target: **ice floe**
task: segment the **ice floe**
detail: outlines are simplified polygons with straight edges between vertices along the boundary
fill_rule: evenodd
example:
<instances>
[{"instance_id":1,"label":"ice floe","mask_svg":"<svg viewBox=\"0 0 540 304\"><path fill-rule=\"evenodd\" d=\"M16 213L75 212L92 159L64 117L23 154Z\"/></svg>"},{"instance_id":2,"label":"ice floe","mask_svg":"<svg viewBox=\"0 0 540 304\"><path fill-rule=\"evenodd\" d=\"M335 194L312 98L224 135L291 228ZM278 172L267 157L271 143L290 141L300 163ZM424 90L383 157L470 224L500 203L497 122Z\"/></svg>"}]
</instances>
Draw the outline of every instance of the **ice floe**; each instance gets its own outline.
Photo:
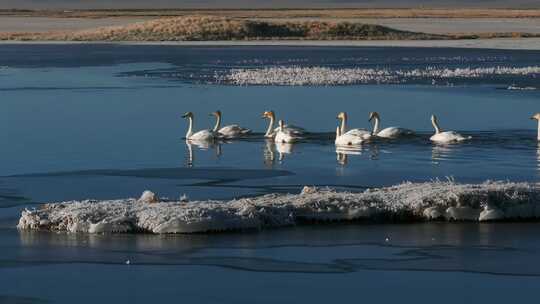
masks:
<instances>
[{"instance_id":1,"label":"ice floe","mask_svg":"<svg viewBox=\"0 0 540 304\"><path fill-rule=\"evenodd\" d=\"M228 74L216 76L217 83L227 83L235 85L288 85L292 86L315 85L343 85L377 83L386 84L405 83L409 81L423 79L431 81L435 79L475 78L499 76L526 76L540 74L540 66L514 67L497 66L487 67L446 68L430 67L407 69L369 68L345 68L285 66L248 69L232 69Z\"/></svg>"},{"instance_id":2,"label":"ice floe","mask_svg":"<svg viewBox=\"0 0 540 304\"><path fill-rule=\"evenodd\" d=\"M489 181L479 184L459 184L452 181L436 181L424 183L404 183L395 186L369 189L358 193L337 191L327 188L304 187L300 194L271 194L228 201L170 201L159 199L153 192L145 191L140 199L107 200L103 201L89 200L45 204L39 209L23 211L18 225L18 229L41 229L59 231L94 233L115 232L190 233L246 229L258 229L294 225L300 223L313 223L329 221L348 221L357 220L380 221L416 221L435 220L480 221L532 219L540 217L540 185L530 183L496 182Z\"/></svg>"}]
</instances>

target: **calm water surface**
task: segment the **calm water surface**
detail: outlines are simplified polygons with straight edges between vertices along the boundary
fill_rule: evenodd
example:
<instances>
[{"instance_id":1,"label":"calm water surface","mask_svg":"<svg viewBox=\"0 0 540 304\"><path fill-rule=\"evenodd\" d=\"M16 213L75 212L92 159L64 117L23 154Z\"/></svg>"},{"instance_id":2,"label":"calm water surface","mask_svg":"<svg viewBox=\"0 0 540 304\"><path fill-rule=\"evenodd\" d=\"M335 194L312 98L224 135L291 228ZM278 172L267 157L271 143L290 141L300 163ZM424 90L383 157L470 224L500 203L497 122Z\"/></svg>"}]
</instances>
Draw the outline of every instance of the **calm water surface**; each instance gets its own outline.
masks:
<instances>
[{"instance_id":1,"label":"calm water surface","mask_svg":"<svg viewBox=\"0 0 540 304\"><path fill-rule=\"evenodd\" d=\"M419 302L470 303L485 300L500 303L519 298L531 299L539 285L538 228L537 223L375 225L357 224L296 227L271 231L187 236L76 235L39 232L18 232L14 227L21 209L50 201L91 198L106 199L138 196L146 188L173 199L185 193L190 199L223 199L272 192L299 192L303 185L328 185L353 191L403 182L453 178L460 182L481 182L488 179L537 182L540 176L540 149L536 140L536 123L527 118L539 110L539 90L505 90L509 85L540 87L539 75L453 79L440 86L422 80L399 85L320 86L316 87L258 86L241 87L216 83L216 75L226 74L233 68L257 68L269 66L307 66L388 68L447 67L530 67L538 64L540 52L524 51L397 48L236 47L226 48L155 46L77 45L4 45L0 47L0 215L0 302L56 303L87 302L129 294L128 302L148 302L157 292L166 299L205 303L251 303L255 297L266 302L297 302L299 298L316 303L363 298L386 302L414 296ZM372 143L353 153L337 154L331 138L337 124L335 117L340 110L349 112L351 127L369 128L368 112L379 111L383 126L399 125L419 132L416 138ZM180 116L187 111L194 111L196 128L208 128L214 123L207 114L220 108L224 114L224 123L237 123L254 129L255 136L208 147L189 146L183 139L187 124ZM279 117L314 132L312 138L291 147L276 146L260 138L267 124L260 116L263 111L273 109ZM432 145L429 114L437 113L443 128L470 134L474 140L458 145Z\"/></svg>"}]
</instances>

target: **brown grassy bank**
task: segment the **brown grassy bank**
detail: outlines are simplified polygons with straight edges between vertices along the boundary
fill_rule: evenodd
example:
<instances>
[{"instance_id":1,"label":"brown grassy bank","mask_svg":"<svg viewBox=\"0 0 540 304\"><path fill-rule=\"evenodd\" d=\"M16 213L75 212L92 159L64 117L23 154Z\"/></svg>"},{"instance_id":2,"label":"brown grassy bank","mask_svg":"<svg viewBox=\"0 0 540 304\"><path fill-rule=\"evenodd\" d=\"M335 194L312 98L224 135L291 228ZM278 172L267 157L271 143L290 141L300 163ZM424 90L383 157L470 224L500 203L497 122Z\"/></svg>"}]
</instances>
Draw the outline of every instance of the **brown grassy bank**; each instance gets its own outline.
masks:
<instances>
[{"instance_id":1,"label":"brown grassy bank","mask_svg":"<svg viewBox=\"0 0 540 304\"><path fill-rule=\"evenodd\" d=\"M271 40L275 39L318 40L410 40L451 39L449 36L402 31L379 25L345 22L300 21L292 22L272 22L209 16L190 16L184 17L165 18L132 24L124 26L118 26L71 32L33 33L0 33L0 40L40 40L63 41L205 41L228 40Z\"/></svg>"}]
</instances>

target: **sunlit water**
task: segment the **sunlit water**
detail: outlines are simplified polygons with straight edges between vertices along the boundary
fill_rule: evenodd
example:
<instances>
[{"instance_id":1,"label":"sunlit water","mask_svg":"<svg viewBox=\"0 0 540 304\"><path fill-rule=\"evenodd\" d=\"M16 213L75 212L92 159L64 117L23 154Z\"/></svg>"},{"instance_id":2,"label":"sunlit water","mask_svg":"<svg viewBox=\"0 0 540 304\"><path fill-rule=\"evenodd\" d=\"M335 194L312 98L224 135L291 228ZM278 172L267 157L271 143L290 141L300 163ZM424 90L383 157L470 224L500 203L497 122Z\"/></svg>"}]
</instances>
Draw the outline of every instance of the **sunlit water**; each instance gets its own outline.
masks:
<instances>
[{"instance_id":1,"label":"sunlit water","mask_svg":"<svg viewBox=\"0 0 540 304\"><path fill-rule=\"evenodd\" d=\"M234 69L256 69L278 66L387 69L512 67L517 68L536 66L540 58L540 52L448 49L266 47L209 48L162 46L62 45L0 46L0 247L0 301L94 302L96 297L119 296L129 291L130 302L148 302L157 288L165 298L210 303L251 303L258 294L261 302L292 302L299 298L320 304L337 298L357 301L359 293L365 299L389 302L413 295L420 303L435 299L444 303L489 301L502 302L533 294L540 272L536 257L539 242L536 223L375 225L357 224L290 228L272 231L188 236L75 235L38 232L18 232L14 227L21 209L45 202L89 198L106 199L138 196L146 188L173 199L185 194L191 199L224 199L273 192L299 192L303 185L330 186L354 191L408 181L454 178L457 182L481 182L485 179L538 182L540 170L540 148L536 140L536 123L528 118L538 110L539 90L507 90L508 86L540 88L536 74L439 80L419 79L399 84L374 84L343 86L235 86L218 80ZM336 153L332 136L337 124L336 113L347 110L351 127L370 128L368 112L379 111L383 127L399 125L419 132L416 138L374 142L348 154ZM203 148L187 145L183 139L187 124L180 116L187 111L194 111L196 128L208 128L214 123L207 114L220 108L226 123L238 123L254 130L254 136ZM261 138L267 126L260 113L272 109L280 118L313 132L309 139L293 146L278 146ZM428 140L433 131L428 117L437 114L444 129L457 130L474 138L460 145L433 145ZM79 286L94 285L92 296ZM471 284L477 287L474 291L462 291Z\"/></svg>"}]
</instances>

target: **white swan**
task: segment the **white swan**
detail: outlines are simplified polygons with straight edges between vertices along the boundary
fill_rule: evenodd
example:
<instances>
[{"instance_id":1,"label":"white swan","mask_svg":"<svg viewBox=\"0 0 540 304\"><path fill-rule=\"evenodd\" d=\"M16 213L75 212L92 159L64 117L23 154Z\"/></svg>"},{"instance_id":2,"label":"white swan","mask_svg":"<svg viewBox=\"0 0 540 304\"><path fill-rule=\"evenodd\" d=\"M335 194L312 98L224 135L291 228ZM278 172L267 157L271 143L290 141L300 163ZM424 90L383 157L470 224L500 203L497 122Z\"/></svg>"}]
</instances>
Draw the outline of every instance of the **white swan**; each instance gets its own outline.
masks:
<instances>
[{"instance_id":1,"label":"white swan","mask_svg":"<svg viewBox=\"0 0 540 304\"><path fill-rule=\"evenodd\" d=\"M388 127L384 129L379 131L380 115L376 112L371 112L369 118L370 123L373 119L374 121L373 130L372 135L383 138L396 138L404 136L410 136L415 134L412 130L398 127Z\"/></svg>"},{"instance_id":2,"label":"white swan","mask_svg":"<svg viewBox=\"0 0 540 304\"><path fill-rule=\"evenodd\" d=\"M349 146L360 145L364 142L372 138L372 135L370 131L363 129L352 129L347 131L346 127L347 119L347 115L344 111L338 114L337 118L341 120L341 126L338 126L336 130L336 135L335 144L339 146Z\"/></svg>"},{"instance_id":3,"label":"white swan","mask_svg":"<svg viewBox=\"0 0 540 304\"><path fill-rule=\"evenodd\" d=\"M189 123L188 129L186 135L186 139L188 140L206 142L211 142L215 141L216 137L216 134L211 130L202 130L194 133L193 130L194 116L192 112L186 112L182 117L188 119Z\"/></svg>"},{"instance_id":4,"label":"white swan","mask_svg":"<svg viewBox=\"0 0 540 304\"><path fill-rule=\"evenodd\" d=\"M262 114L262 118L266 118L269 119L269 124L264 136L267 138L273 138L277 134L279 127L279 126L274 129L275 115L274 111L266 111ZM286 123L283 127L283 130L285 130L300 137L306 133L305 129L296 126L290 125L286 125Z\"/></svg>"},{"instance_id":5,"label":"white swan","mask_svg":"<svg viewBox=\"0 0 540 304\"><path fill-rule=\"evenodd\" d=\"M302 139L302 136L291 129L285 127L283 120L279 120L278 123L278 127L276 133L275 131L274 141L277 143L292 143L296 142L301 139Z\"/></svg>"},{"instance_id":6,"label":"white swan","mask_svg":"<svg viewBox=\"0 0 540 304\"><path fill-rule=\"evenodd\" d=\"M537 139L539 142L540 140L540 113L538 113L534 114L531 118L533 120L537 120L538 122Z\"/></svg>"},{"instance_id":7,"label":"white swan","mask_svg":"<svg viewBox=\"0 0 540 304\"><path fill-rule=\"evenodd\" d=\"M228 139L241 137L251 133L251 129L243 128L236 124L228 125L220 128L222 118L222 114L219 110L209 114L216 117L216 122L214 127L212 131L220 137Z\"/></svg>"},{"instance_id":8,"label":"white swan","mask_svg":"<svg viewBox=\"0 0 540 304\"><path fill-rule=\"evenodd\" d=\"M464 136L454 131L442 131L442 130L439 126L437 118L434 114L433 116L432 114L431 119L432 124L435 129L435 134L429 138L431 141L441 143L447 143L458 142L466 140L471 139L471 136Z\"/></svg>"}]
</instances>

